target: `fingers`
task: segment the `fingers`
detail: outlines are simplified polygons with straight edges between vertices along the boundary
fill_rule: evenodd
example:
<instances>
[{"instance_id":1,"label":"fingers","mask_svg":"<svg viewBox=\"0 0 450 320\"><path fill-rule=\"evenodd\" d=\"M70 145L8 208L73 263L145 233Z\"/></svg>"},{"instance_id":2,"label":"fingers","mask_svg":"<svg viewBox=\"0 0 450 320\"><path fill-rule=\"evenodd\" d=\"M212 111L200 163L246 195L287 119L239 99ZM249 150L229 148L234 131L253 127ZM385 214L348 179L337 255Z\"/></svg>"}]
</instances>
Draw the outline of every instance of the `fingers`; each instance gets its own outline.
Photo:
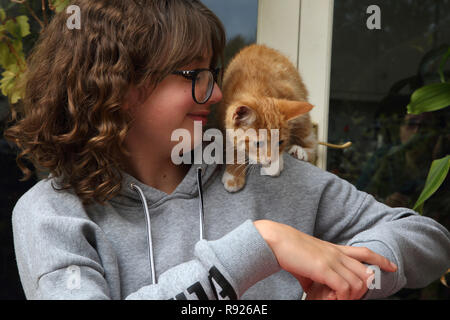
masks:
<instances>
[{"instance_id":1,"label":"fingers","mask_svg":"<svg viewBox=\"0 0 450 320\"><path fill-rule=\"evenodd\" d=\"M302 287L304 291L308 293L313 283L314 282L310 279L302 276L296 276L297 279Z\"/></svg>"},{"instance_id":2,"label":"fingers","mask_svg":"<svg viewBox=\"0 0 450 320\"><path fill-rule=\"evenodd\" d=\"M345 261L347 260L351 260L350 258L345 259L346 257L343 260L342 264L337 266L338 269L336 271L348 284L349 288L348 297L347 299L354 300L360 299L364 295L368 289L366 279L370 275L366 273L363 275L360 270L361 268L357 265L358 264L364 269L365 269L363 265L355 260L352 261L357 262L354 266L351 261Z\"/></svg>"},{"instance_id":3,"label":"fingers","mask_svg":"<svg viewBox=\"0 0 450 320\"><path fill-rule=\"evenodd\" d=\"M334 291L336 296L337 300L349 300L352 295L352 293L355 289L352 288L352 282L349 282L346 278L354 280L348 272L348 270L344 268L337 268L338 273L332 269L327 269L326 272L323 272L323 279L319 279L318 282L322 283L327 286L333 291Z\"/></svg>"},{"instance_id":4,"label":"fingers","mask_svg":"<svg viewBox=\"0 0 450 320\"><path fill-rule=\"evenodd\" d=\"M356 300L361 298L365 294L368 289L366 282L350 270L343 265L339 265L336 271L330 269L319 282L313 282L304 290L307 294L307 300Z\"/></svg>"},{"instance_id":5,"label":"fingers","mask_svg":"<svg viewBox=\"0 0 450 320\"><path fill-rule=\"evenodd\" d=\"M369 279L373 274L372 272L368 273L368 268L360 262L344 254L339 258L334 265L325 264L317 268L319 276L314 276L312 280L301 276L297 276L304 290L308 295L309 299L327 299L350 300L354 300L361 299L368 290ZM318 287L318 285L329 287L329 293L323 287Z\"/></svg>"},{"instance_id":6,"label":"fingers","mask_svg":"<svg viewBox=\"0 0 450 320\"><path fill-rule=\"evenodd\" d=\"M342 251L346 255L350 257L359 261L364 262L371 265L375 265L379 266L383 270L389 272L394 272L397 270L397 266L386 258L374 252L367 248L363 247L341 246L337 245L338 249Z\"/></svg>"},{"instance_id":7,"label":"fingers","mask_svg":"<svg viewBox=\"0 0 450 320\"><path fill-rule=\"evenodd\" d=\"M350 300L360 299L368 290L367 279L372 275L366 272L367 268L362 263L342 253L339 258L337 256L333 263L321 263L316 265L314 273L307 277L298 274L294 275L300 283L303 289L307 294L310 299L327 299ZM322 286L328 287L328 291L321 287L317 287L318 283Z\"/></svg>"},{"instance_id":8,"label":"fingers","mask_svg":"<svg viewBox=\"0 0 450 320\"><path fill-rule=\"evenodd\" d=\"M322 284L316 282L314 283L313 283L310 289L307 293L306 300L336 300L337 298L336 293L328 287Z\"/></svg>"}]
</instances>

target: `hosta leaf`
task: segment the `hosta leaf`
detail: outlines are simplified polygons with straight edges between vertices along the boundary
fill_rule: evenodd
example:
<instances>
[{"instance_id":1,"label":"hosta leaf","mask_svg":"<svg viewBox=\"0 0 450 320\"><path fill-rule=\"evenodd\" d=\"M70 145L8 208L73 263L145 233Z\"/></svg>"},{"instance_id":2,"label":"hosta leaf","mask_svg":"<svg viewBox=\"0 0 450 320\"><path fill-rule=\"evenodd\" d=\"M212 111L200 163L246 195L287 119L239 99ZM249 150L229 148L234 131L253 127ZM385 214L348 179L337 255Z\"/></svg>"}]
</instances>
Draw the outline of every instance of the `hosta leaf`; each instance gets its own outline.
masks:
<instances>
[{"instance_id":1,"label":"hosta leaf","mask_svg":"<svg viewBox=\"0 0 450 320\"><path fill-rule=\"evenodd\" d=\"M419 114L425 112L429 112L438 110L446 107L450 105L450 83L435 83L423 87L417 90L412 94L410 103L408 104L407 109L409 114Z\"/></svg>"},{"instance_id":2,"label":"hosta leaf","mask_svg":"<svg viewBox=\"0 0 450 320\"><path fill-rule=\"evenodd\" d=\"M435 160L433 161L429 172L426 181L425 186L423 190L413 208L413 210L422 211L423 203L435 193L444 181L448 173L450 166L450 155L448 155L441 159Z\"/></svg>"}]
</instances>

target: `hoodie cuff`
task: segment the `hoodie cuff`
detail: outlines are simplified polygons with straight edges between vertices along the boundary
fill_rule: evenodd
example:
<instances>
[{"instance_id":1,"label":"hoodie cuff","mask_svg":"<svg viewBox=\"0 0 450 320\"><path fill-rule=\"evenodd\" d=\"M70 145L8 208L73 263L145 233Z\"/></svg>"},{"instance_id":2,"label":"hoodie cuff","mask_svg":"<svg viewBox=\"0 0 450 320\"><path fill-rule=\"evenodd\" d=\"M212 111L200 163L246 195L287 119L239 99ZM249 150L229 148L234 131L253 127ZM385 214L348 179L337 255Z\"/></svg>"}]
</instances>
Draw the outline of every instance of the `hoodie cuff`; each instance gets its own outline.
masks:
<instances>
[{"instance_id":1,"label":"hoodie cuff","mask_svg":"<svg viewBox=\"0 0 450 320\"><path fill-rule=\"evenodd\" d=\"M233 280L237 288L238 297L242 296L245 291L256 283L269 276L281 270L276 258L271 249L255 227L251 219L246 221L220 239L212 241L208 241L210 248L214 251L215 255Z\"/></svg>"},{"instance_id":2,"label":"hoodie cuff","mask_svg":"<svg viewBox=\"0 0 450 320\"><path fill-rule=\"evenodd\" d=\"M402 267L399 262L399 261L391 249L387 245L380 241L374 240L363 241L350 244L351 246L358 247L365 247L395 263L398 267L397 271L393 272L386 272L377 267L373 270L377 273L372 283L366 283L369 289L362 298L363 300L385 298L396 293L402 286ZM374 267L364 264L369 267Z\"/></svg>"}]
</instances>

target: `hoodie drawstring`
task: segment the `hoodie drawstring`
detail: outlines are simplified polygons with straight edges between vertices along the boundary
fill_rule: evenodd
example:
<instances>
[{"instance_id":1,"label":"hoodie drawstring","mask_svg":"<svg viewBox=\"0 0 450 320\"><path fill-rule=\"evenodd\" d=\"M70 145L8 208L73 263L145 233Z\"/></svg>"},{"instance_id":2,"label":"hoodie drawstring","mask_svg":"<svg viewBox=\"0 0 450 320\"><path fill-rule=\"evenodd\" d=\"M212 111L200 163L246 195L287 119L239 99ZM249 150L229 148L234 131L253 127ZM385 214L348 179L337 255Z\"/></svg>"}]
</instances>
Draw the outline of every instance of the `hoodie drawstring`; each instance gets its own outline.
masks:
<instances>
[{"instance_id":1,"label":"hoodie drawstring","mask_svg":"<svg viewBox=\"0 0 450 320\"><path fill-rule=\"evenodd\" d=\"M151 230L151 226L150 217L146 200L143 192L141 188L132 182L130 186L133 190L137 191L141 199L142 205L143 203L145 217L147 226L147 231L148 253L148 257L150 264L151 274L152 284L156 284L157 283L155 274L155 270L153 252L153 248Z\"/></svg>"},{"instance_id":2,"label":"hoodie drawstring","mask_svg":"<svg viewBox=\"0 0 450 320\"><path fill-rule=\"evenodd\" d=\"M203 168L199 167L197 169L197 182L199 197L199 204L200 224L200 240L203 240L204 238L204 214L203 199L202 184L201 175L202 169Z\"/></svg>"},{"instance_id":3,"label":"hoodie drawstring","mask_svg":"<svg viewBox=\"0 0 450 320\"><path fill-rule=\"evenodd\" d=\"M148 257L150 265L152 284L157 284L156 275L154 262L153 249L152 237L151 230L151 221L146 199L142 190L137 184L131 183L130 185L131 189L136 191L139 195L144 209L144 213L146 221L148 252ZM199 204L200 226L200 240L204 240L204 212L203 201L202 182L201 178L202 168L198 166L197 171L197 182L199 197Z\"/></svg>"}]
</instances>

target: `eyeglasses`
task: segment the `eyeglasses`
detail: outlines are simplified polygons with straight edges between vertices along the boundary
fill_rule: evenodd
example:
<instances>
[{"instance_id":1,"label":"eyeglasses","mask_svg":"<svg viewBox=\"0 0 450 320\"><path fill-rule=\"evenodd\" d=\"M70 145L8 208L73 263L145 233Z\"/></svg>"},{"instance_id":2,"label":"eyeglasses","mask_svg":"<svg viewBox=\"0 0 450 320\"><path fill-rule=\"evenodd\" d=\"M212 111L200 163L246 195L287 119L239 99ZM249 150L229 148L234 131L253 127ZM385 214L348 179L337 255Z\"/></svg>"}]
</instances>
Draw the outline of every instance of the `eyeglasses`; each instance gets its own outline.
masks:
<instances>
[{"instance_id":1,"label":"eyeglasses","mask_svg":"<svg viewBox=\"0 0 450 320\"><path fill-rule=\"evenodd\" d=\"M220 68L212 69L202 69L198 69L186 71L175 71L171 74L180 75L188 79L192 80L192 96L194 101L198 104L204 104L209 100L212 95L215 83L217 80Z\"/></svg>"}]
</instances>

